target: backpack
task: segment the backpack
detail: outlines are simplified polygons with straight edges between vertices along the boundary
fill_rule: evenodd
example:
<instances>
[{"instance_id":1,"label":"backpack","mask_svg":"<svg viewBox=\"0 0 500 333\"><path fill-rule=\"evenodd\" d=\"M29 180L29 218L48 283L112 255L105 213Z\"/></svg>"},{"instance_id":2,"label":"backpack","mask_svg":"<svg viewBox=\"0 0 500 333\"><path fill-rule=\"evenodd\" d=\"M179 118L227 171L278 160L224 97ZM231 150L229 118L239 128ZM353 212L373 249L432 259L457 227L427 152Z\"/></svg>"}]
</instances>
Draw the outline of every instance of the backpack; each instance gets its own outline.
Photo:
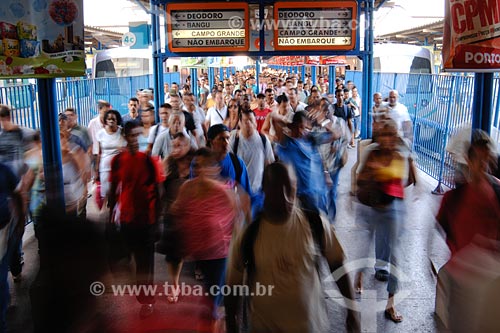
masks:
<instances>
[{"instance_id":1,"label":"backpack","mask_svg":"<svg viewBox=\"0 0 500 333\"><path fill-rule=\"evenodd\" d=\"M258 214L254 221L249 225L244 232L241 245L241 251L245 267L249 276L255 271L255 258L253 249L259 230L261 218L261 214ZM309 224L314 242L317 249L324 257L325 253L324 242L323 243L324 233L323 224L319 213L320 212L302 208L302 211Z\"/></svg>"},{"instance_id":2,"label":"backpack","mask_svg":"<svg viewBox=\"0 0 500 333\"><path fill-rule=\"evenodd\" d=\"M241 183L241 178L243 171L243 169L238 158L233 152L229 152L230 157L235 171L235 181Z\"/></svg>"},{"instance_id":3,"label":"backpack","mask_svg":"<svg viewBox=\"0 0 500 333\"><path fill-rule=\"evenodd\" d=\"M345 104L342 105L342 113L336 104L334 106L334 115L347 121L348 119L353 117L353 113L351 109Z\"/></svg>"},{"instance_id":4,"label":"backpack","mask_svg":"<svg viewBox=\"0 0 500 333\"><path fill-rule=\"evenodd\" d=\"M237 155L238 148L239 142L239 135L237 132L232 148L232 150L235 155ZM259 133L258 133L261 139L264 151L264 159L266 155L266 150L267 142L266 138L263 134Z\"/></svg>"}]
</instances>

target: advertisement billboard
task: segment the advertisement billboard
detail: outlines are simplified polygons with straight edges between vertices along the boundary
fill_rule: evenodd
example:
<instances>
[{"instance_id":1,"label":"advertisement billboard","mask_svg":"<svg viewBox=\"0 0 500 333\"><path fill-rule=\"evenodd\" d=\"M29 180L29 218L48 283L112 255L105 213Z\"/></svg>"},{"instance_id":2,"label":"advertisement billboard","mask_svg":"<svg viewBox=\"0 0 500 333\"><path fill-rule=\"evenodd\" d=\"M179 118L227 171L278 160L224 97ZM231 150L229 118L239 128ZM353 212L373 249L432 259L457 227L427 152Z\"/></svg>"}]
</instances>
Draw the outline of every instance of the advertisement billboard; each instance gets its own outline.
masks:
<instances>
[{"instance_id":1,"label":"advertisement billboard","mask_svg":"<svg viewBox=\"0 0 500 333\"><path fill-rule=\"evenodd\" d=\"M475 1L465 0L447 0L445 4L445 20L443 42L443 65L445 70L450 71L470 71L479 72L498 71L500 68L500 0L479 0Z\"/></svg>"},{"instance_id":2,"label":"advertisement billboard","mask_svg":"<svg viewBox=\"0 0 500 333\"><path fill-rule=\"evenodd\" d=\"M83 0L18 0L9 2L5 1L0 4L0 78L38 78L80 76L85 75L85 63L83 21Z\"/></svg>"}]
</instances>

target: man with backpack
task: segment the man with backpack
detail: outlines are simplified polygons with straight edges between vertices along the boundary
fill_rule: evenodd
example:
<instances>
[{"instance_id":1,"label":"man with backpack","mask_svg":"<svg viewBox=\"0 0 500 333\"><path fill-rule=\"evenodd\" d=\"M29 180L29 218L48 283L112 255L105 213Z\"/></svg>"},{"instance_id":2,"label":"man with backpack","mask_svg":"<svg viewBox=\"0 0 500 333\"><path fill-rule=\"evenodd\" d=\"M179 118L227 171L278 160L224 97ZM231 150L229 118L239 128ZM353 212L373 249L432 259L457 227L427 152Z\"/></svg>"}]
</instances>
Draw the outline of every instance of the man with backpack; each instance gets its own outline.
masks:
<instances>
[{"instance_id":1,"label":"man with backpack","mask_svg":"<svg viewBox=\"0 0 500 333\"><path fill-rule=\"evenodd\" d=\"M342 89L336 89L335 94L336 99L336 103L332 105L333 113L336 117L342 118L347 124L350 132L353 133L353 125L352 120L353 114L348 104L345 104L344 93ZM348 148L355 148L354 142L351 139L351 143L348 146Z\"/></svg>"},{"instance_id":2,"label":"man with backpack","mask_svg":"<svg viewBox=\"0 0 500 333\"><path fill-rule=\"evenodd\" d=\"M254 112L249 109L243 109L239 115L240 129L231 132L230 139L230 146L233 153L242 159L247 167L251 188L253 193L258 193L261 188L263 171L265 166L275 161L271 144L266 136L258 132L256 128L256 120Z\"/></svg>"},{"instance_id":3,"label":"man with backpack","mask_svg":"<svg viewBox=\"0 0 500 333\"><path fill-rule=\"evenodd\" d=\"M230 151L230 146L229 142L230 136L229 129L223 124L218 124L210 127L207 133L208 140L207 144L212 150L221 168L220 175L224 178L229 178L239 183L244 189L251 197L252 193L247 168L243 160Z\"/></svg>"}]
</instances>

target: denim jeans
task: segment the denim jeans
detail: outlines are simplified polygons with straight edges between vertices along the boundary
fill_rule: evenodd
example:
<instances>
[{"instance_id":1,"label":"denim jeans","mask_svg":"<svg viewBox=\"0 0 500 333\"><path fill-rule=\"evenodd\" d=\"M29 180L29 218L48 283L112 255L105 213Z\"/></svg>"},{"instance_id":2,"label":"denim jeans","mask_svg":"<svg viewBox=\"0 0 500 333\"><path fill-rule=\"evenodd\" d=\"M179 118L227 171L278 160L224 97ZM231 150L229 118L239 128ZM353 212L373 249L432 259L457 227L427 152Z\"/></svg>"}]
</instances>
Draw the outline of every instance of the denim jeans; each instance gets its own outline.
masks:
<instances>
[{"instance_id":1,"label":"denim jeans","mask_svg":"<svg viewBox=\"0 0 500 333\"><path fill-rule=\"evenodd\" d=\"M361 116L356 116L352 118L353 128L353 137L356 137L357 132L360 130L360 122Z\"/></svg>"},{"instance_id":2,"label":"denim jeans","mask_svg":"<svg viewBox=\"0 0 500 333\"><path fill-rule=\"evenodd\" d=\"M219 259L205 260L201 260L197 262L200 269L203 273L205 282L206 292L211 292L219 291L219 293L211 295L213 302L212 317L215 319L219 319L218 316L217 309L224 304L224 297L221 292L225 282L225 275L227 262L227 258L221 258ZM210 290L214 286L218 286L218 290Z\"/></svg>"},{"instance_id":3,"label":"denim jeans","mask_svg":"<svg viewBox=\"0 0 500 333\"><path fill-rule=\"evenodd\" d=\"M374 235L376 241L380 247L388 257L387 261L390 265L389 272L390 272L387 290L390 294L395 294L398 289L398 282L397 275L394 269L400 269L399 264L400 250L400 239L402 235L405 212L403 199L395 199L389 204L382 208L373 208L361 205L357 213L357 220L364 220L364 231L368 239L360 239L361 254L361 258L366 258L369 256L370 246L373 242Z\"/></svg>"},{"instance_id":4,"label":"denim jeans","mask_svg":"<svg viewBox=\"0 0 500 333\"><path fill-rule=\"evenodd\" d=\"M337 210L336 206L336 202L338 189L338 185L339 175L341 170L339 167L336 171L330 172L329 173L330 178L332 182L332 184L327 193L327 200L326 200L328 207L328 215L330 223L332 223L335 219Z\"/></svg>"}]
</instances>

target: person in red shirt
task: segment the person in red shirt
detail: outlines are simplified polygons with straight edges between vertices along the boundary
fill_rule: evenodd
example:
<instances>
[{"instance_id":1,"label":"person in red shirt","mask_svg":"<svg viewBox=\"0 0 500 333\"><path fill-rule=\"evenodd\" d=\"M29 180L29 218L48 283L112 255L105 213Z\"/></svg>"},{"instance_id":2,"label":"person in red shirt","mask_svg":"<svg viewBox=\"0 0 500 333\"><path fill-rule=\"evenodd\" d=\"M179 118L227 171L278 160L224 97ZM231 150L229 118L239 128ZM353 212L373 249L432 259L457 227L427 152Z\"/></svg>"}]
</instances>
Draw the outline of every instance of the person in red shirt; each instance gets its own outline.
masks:
<instances>
[{"instance_id":1,"label":"person in red shirt","mask_svg":"<svg viewBox=\"0 0 500 333\"><path fill-rule=\"evenodd\" d=\"M436 218L446 234L446 242L453 256L462 249L475 241L475 236L481 236L487 239L494 240L500 239L499 235L500 225L500 181L490 174L490 162L495 159L495 148L491 143L488 134L479 130L474 130L472 137L472 142L466 157L469 169L469 174L467 183L445 194Z\"/></svg>"},{"instance_id":2,"label":"person in red shirt","mask_svg":"<svg viewBox=\"0 0 500 333\"><path fill-rule=\"evenodd\" d=\"M119 226L119 234L125 243L125 251L127 256L133 255L136 263L136 285L141 287L141 292L136 298L142 306L139 314L141 318L147 317L153 313L154 295L145 295L144 291L147 286L152 286L154 281L154 255L155 227L157 216L157 206L158 195L155 165L151 157L139 151L138 136L142 134L142 129L136 122L127 122L124 128L124 133L127 144L127 148L114 157L111 162L109 204L111 213L109 224Z\"/></svg>"},{"instance_id":3,"label":"person in red shirt","mask_svg":"<svg viewBox=\"0 0 500 333\"><path fill-rule=\"evenodd\" d=\"M272 112L272 110L268 108L265 107L265 95L261 93L260 92L257 96L257 100L258 106L252 111L254 112L257 124L257 130L260 134L263 125L268 114Z\"/></svg>"}]
</instances>

